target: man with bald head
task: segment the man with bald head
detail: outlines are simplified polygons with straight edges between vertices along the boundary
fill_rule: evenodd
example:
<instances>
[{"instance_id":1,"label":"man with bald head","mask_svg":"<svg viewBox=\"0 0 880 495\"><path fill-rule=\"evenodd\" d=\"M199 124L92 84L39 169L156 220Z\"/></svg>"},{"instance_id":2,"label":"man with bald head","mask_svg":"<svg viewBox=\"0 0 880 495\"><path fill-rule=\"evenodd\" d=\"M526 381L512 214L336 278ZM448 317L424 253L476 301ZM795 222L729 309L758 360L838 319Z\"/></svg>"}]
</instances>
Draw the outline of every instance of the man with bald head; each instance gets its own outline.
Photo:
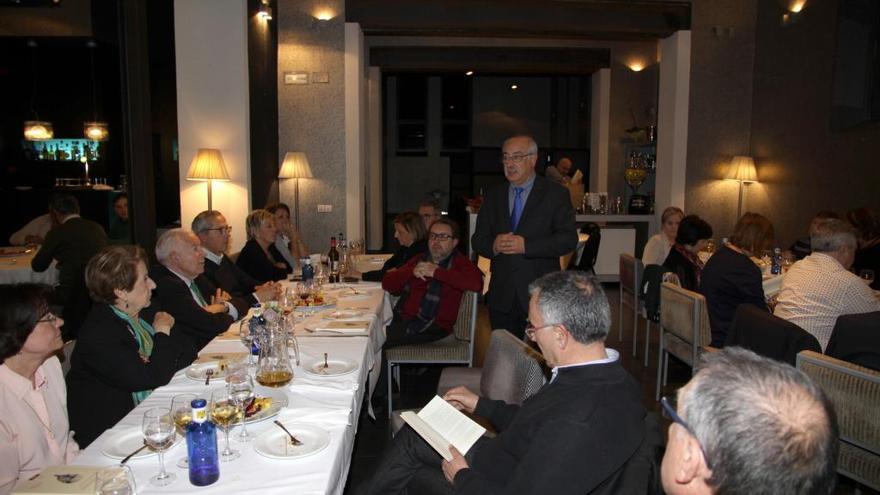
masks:
<instances>
[{"instance_id":1,"label":"man with bald head","mask_svg":"<svg viewBox=\"0 0 880 495\"><path fill-rule=\"evenodd\" d=\"M488 190L479 212L474 233L471 240L473 248L479 255L491 260L491 276L488 294L488 302L490 321L493 329L506 329L521 338L524 334L529 302L528 285L544 274L559 270L560 264L559 257L575 250L578 239L574 215L568 191L557 183L535 174L538 150L536 142L530 136L514 136L504 141L501 158L506 182Z\"/></svg>"},{"instance_id":2,"label":"man with bald head","mask_svg":"<svg viewBox=\"0 0 880 495\"><path fill-rule=\"evenodd\" d=\"M239 298L234 298L224 291L218 288L203 275L205 259L199 238L189 230L181 229L172 229L161 235L156 245L156 255L160 265L153 267L150 274L156 285L153 296L156 306L174 317L176 325L180 327L184 334L192 340L197 349L201 349L217 335L227 330L230 325L248 310L247 302Z\"/></svg>"},{"instance_id":3,"label":"man with bald head","mask_svg":"<svg viewBox=\"0 0 880 495\"><path fill-rule=\"evenodd\" d=\"M573 165L572 161L569 157L564 157L559 160L555 166L551 165L546 168L545 173L546 177L560 184L565 185L569 183L571 179L568 175Z\"/></svg>"},{"instance_id":4,"label":"man with bald head","mask_svg":"<svg viewBox=\"0 0 880 495\"><path fill-rule=\"evenodd\" d=\"M674 422L669 427L667 447L662 463L661 474L664 491L669 495L705 494L782 495L823 495L832 493L835 487L838 446L838 431L835 413L825 394L800 371L790 365L759 356L745 349L733 347L704 355L704 364L694 378L678 392L677 411L664 398L661 405Z\"/></svg>"}]
</instances>

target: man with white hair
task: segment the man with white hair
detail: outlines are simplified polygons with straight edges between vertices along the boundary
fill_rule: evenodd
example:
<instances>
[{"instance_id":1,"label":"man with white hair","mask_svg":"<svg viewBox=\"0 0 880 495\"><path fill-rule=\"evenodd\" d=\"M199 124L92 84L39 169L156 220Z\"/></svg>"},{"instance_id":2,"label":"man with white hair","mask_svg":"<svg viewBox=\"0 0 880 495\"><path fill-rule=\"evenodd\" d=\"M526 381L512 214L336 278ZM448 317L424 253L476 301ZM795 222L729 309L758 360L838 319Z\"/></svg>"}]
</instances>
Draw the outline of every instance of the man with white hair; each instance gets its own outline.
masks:
<instances>
[{"instance_id":1,"label":"man with white hair","mask_svg":"<svg viewBox=\"0 0 880 495\"><path fill-rule=\"evenodd\" d=\"M774 314L799 326L817 338L824 352L829 340L837 318L842 315L866 313L880 310L880 302L871 289L856 275L848 271L853 262L857 245L855 229L845 222L837 219L826 219L817 222L811 229L811 254L791 267L784 277Z\"/></svg>"},{"instance_id":2,"label":"man with white hair","mask_svg":"<svg viewBox=\"0 0 880 495\"><path fill-rule=\"evenodd\" d=\"M217 335L224 332L241 315L247 314L248 303L240 298L234 298L214 285L203 275L205 256L198 237L190 231L183 229L173 229L162 234L156 245L156 255L160 265L153 267L150 275L156 284L153 297L160 308L173 316L176 323L193 342L197 349L201 349Z\"/></svg>"},{"instance_id":3,"label":"man with white hair","mask_svg":"<svg viewBox=\"0 0 880 495\"><path fill-rule=\"evenodd\" d=\"M667 495L711 494L747 495L825 495L834 492L838 446L838 427L833 407L820 389L804 374L792 366L763 357L741 348L732 347L704 355L704 364L692 380L678 391L677 411L664 397L660 404L672 421L661 469L662 486Z\"/></svg>"}]
</instances>

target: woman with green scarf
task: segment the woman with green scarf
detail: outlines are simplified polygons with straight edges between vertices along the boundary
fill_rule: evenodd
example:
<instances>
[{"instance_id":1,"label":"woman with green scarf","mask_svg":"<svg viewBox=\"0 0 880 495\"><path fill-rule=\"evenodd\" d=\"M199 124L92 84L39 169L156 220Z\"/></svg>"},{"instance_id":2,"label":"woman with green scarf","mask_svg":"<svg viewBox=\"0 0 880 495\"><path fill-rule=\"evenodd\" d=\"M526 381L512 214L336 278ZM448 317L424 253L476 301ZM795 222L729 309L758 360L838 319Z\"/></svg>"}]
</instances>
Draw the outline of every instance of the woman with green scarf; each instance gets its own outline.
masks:
<instances>
[{"instance_id":1,"label":"woman with green scarf","mask_svg":"<svg viewBox=\"0 0 880 495\"><path fill-rule=\"evenodd\" d=\"M71 361L71 370L67 377L68 391L68 409L71 427L79 444L84 448L106 430L112 427L156 388L169 382L176 371L192 362L196 355L189 340L173 331L174 318L166 313L157 311L149 324L139 313L149 306L155 284L148 276L145 251L137 245L107 246L88 262L85 272L86 285L95 303L80 330Z\"/></svg>"}]
</instances>

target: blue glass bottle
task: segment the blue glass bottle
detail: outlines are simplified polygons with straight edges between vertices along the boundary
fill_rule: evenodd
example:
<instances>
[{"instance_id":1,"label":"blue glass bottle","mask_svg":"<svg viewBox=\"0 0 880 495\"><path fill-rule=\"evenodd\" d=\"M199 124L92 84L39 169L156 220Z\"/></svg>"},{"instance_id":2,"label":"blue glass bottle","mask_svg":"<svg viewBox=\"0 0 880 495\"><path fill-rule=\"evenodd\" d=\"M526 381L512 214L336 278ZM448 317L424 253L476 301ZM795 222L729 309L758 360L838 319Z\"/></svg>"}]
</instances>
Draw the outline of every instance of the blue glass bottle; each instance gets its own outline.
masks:
<instances>
[{"instance_id":1,"label":"blue glass bottle","mask_svg":"<svg viewBox=\"0 0 880 495\"><path fill-rule=\"evenodd\" d=\"M311 260L307 257L301 258L302 276L302 282L308 282L314 278L314 268L311 264Z\"/></svg>"},{"instance_id":2,"label":"blue glass bottle","mask_svg":"<svg viewBox=\"0 0 880 495\"><path fill-rule=\"evenodd\" d=\"M190 482L196 486L205 486L215 483L219 478L219 464L216 427L208 418L207 403L205 399L196 399L191 402L192 410L192 422L186 427L186 435L189 476Z\"/></svg>"},{"instance_id":3,"label":"blue glass bottle","mask_svg":"<svg viewBox=\"0 0 880 495\"><path fill-rule=\"evenodd\" d=\"M782 270L782 260L781 249L778 247L774 249L773 256L771 262L771 274L776 275L781 274Z\"/></svg>"}]
</instances>

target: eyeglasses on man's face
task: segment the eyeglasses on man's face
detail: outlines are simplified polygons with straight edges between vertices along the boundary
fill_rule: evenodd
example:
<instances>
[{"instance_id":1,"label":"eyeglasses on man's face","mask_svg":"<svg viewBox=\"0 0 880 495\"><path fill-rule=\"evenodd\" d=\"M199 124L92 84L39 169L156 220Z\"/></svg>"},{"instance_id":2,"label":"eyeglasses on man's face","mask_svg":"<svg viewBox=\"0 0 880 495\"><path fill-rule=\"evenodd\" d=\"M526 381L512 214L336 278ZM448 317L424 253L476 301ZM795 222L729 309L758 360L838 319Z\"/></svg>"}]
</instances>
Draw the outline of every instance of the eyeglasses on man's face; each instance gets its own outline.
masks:
<instances>
[{"instance_id":1,"label":"eyeglasses on man's face","mask_svg":"<svg viewBox=\"0 0 880 495\"><path fill-rule=\"evenodd\" d=\"M543 329L557 326L561 325L557 323L545 325L539 327L535 327L529 320L525 329L526 336L530 339L535 340L536 333Z\"/></svg>"},{"instance_id":2,"label":"eyeglasses on man's face","mask_svg":"<svg viewBox=\"0 0 880 495\"><path fill-rule=\"evenodd\" d=\"M223 234L227 234L231 232L232 228L231 226L222 226L220 227L219 227L204 229L203 232L218 231L218 233Z\"/></svg>"},{"instance_id":3,"label":"eyeglasses on man's face","mask_svg":"<svg viewBox=\"0 0 880 495\"><path fill-rule=\"evenodd\" d=\"M507 154L506 153L501 155L501 162L503 163L510 162L519 165L523 163L526 158L535 154L533 153L519 154L521 153Z\"/></svg>"},{"instance_id":4,"label":"eyeglasses on man's face","mask_svg":"<svg viewBox=\"0 0 880 495\"><path fill-rule=\"evenodd\" d=\"M674 407L667 398L668 397L663 396L660 401L662 410L665 417L666 417L683 428L695 439L696 439L708 468L711 470L709 459L702 445L690 425L679 416Z\"/></svg>"},{"instance_id":5,"label":"eyeglasses on man's face","mask_svg":"<svg viewBox=\"0 0 880 495\"><path fill-rule=\"evenodd\" d=\"M449 234L441 233L430 233L429 236L429 240L433 241L436 240L442 241L446 241L454 239L454 236Z\"/></svg>"}]
</instances>

